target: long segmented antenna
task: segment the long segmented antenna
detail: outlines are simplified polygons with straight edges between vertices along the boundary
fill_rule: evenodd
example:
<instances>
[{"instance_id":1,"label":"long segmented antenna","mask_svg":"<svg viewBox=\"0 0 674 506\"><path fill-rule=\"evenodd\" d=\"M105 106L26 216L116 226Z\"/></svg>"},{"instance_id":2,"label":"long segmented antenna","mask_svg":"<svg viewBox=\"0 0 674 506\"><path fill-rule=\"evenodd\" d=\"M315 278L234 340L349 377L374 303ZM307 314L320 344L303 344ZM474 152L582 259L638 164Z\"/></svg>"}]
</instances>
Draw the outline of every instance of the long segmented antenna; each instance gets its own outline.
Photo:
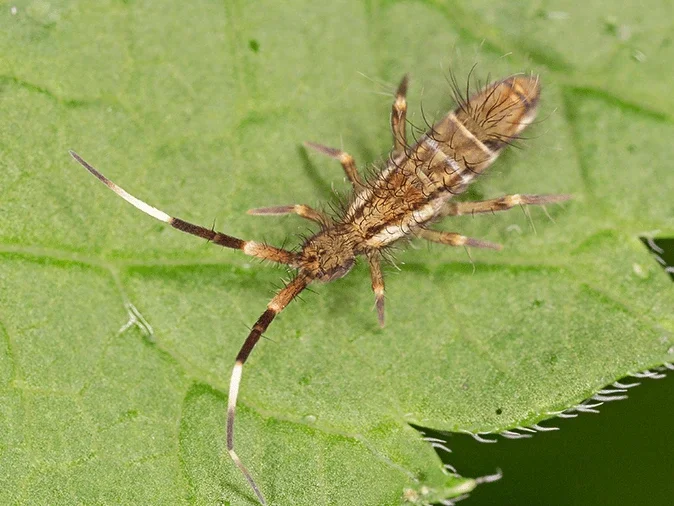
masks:
<instances>
[{"instance_id":1,"label":"long segmented antenna","mask_svg":"<svg viewBox=\"0 0 674 506\"><path fill-rule=\"evenodd\" d=\"M265 506L266 502L251 474L241 461L234 449L234 426L238 394L243 370L243 366L249 355L259 340L262 334L273 320L309 283L312 279L301 273L277 294L268 304L264 313L259 317L237 355L230 382L228 402L227 423L227 449L232 459L250 484L261 503Z\"/></svg>"},{"instance_id":2,"label":"long segmented antenna","mask_svg":"<svg viewBox=\"0 0 674 506\"><path fill-rule=\"evenodd\" d=\"M251 474L244 465L234 449L234 426L237 400L242 376L243 365L264 332L273 320L313 279L305 273L300 273L268 303L266 311L259 317L237 355L230 381L228 401L227 428L227 447L229 455L248 481L262 505L267 504ZM184 232L204 238L225 247L242 250L246 254L294 266L296 262L295 253L250 241L246 241L201 227L170 216L164 212L142 201L130 194L103 175L73 151L69 151L72 157L98 179L118 195L141 211Z\"/></svg>"},{"instance_id":3,"label":"long segmented antenna","mask_svg":"<svg viewBox=\"0 0 674 506\"><path fill-rule=\"evenodd\" d=\"M241 250L248 255L295 267L297 263L297 257L295 253L254 241L247 241L228 235L170 216L164 212L138 199L110 180L83 159L71 149L70 155L93 175L119 196L138 209L158 220L166 223L183 232L203 238L218 245L228 248Z\"/></svg>"}]
</instances>

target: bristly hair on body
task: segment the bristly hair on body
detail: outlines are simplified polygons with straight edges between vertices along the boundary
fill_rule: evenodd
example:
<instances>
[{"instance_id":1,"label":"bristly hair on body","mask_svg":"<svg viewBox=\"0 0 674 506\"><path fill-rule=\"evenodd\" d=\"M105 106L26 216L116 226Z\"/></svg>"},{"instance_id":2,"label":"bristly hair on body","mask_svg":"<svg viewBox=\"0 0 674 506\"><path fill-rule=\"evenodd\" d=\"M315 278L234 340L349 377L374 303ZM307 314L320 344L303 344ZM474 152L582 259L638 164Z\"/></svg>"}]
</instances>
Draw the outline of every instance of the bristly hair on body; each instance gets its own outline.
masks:
<instances>
[{"instance_id":1,"label":"bristly hair on body","mask_svg":"<svg viewBox=\"0 0 674 506\"><path fill-rule=\"evenodd\" d=\"M133 196L107 178L72 150L72 157L119 196L143 212L183 232L200 237L223 247L241 250L245 254L285 265L296 271L296 275L269 301L265 310L255 323L236 357L230 381L227 422L227 449L232 459L246 478L260 502L266 504L264 497L252 476L234 450L234 426L237 400L244 364L263 333L278 314L311 283L333 281L346 275L354 265L357 257L365 257L369 264L379 325L384 326L384 281L381 264L388 248L400 241L416 238L452 246L500 249L500 244L430 228L432 224L447 216L504 211L516 206L539 205L566 201L570 195L508 195L476 202L457 202L454 197L466 191L469 185L493 163L505 147L512 144L535 118L541 90L538 77L516 75L488 84L471 95L469 75L465 95L452 74L449 81L458 107L444 116L412 144L408 144L406 126L408 76L403 77L397 89L391 111L390 122L393 135L393 149L381 170L368 179L362 178L351 155L341 150L310 142L304 145L340 162L352 187L350 199L342 211L332 216L303 204L297 204L251 209L250 214L265 216L295 214L319 225L320 230L304 240L300 248L293 251L259 242L244 240L170 216Z\"/></svg>"}]
</instances>

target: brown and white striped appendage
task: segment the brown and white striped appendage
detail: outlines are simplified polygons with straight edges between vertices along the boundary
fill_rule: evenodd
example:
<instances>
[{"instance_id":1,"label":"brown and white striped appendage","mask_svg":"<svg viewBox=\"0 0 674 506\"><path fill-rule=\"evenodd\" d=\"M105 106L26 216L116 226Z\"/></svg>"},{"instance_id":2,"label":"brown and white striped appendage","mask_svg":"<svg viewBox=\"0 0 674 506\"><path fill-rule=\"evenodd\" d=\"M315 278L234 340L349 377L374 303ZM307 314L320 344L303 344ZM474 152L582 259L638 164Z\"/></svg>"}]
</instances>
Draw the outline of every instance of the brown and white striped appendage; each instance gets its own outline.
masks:
<instances>
[{"instance_id":1,"label":"brown and white striped appendage","mask_svg":"<svg viewBox=\"0 0 674 506\"><path fill-rule=\"evenodd\" d=\"M76 152L70 151L71 156L115 193L141 211L160 221L167 223L178 230L207 240L213 243L227 248L240 250L248 255L292 266L297 266L296 262L297 258L294 253L253 241L246 241L173 217L135 197L113 182L80 157Z\"/></svg>"}]
</instances>

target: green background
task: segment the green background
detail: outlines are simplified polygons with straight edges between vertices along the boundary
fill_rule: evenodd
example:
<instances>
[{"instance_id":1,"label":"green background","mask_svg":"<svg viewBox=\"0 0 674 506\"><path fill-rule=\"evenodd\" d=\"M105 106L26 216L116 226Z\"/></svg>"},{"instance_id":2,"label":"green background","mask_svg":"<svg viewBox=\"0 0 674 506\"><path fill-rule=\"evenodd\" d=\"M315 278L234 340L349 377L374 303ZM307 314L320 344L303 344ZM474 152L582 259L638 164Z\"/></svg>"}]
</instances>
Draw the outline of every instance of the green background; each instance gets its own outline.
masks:
<instances>
[{"instance_id":1,"label":"green background","mask_svg":"<svg viewBox=\"0 0 674 506\"><path fill-rule=\"evenodd\" d=\"M405 72L411 73L410 121L422 126L422 111L432 119L452 107L447 78L449 68L461 82L475 63L480 79L531 70L544 82L539 124L530 127L521 150L509 150L468 193L475 200L510 193L573 193L572 202L532 211L531 223L521 211L449 220L441 227L504 244L503 252L472 251L472 264L463 250L421 245L395 253L401 270L386 269L388 328L378 329L366 269L359 265L346 279L306 294L275 322L244 372L237 437L240 453L273 504L398 504L404 498L423 505L472 489L476 482L442 474L438 458L409 423L450 431L497 432L544 421L626 375L671 361L674 350L674 294L670 280L639 239L674 235L672 176L674 118L671 5L663 1L610 6L602 2L337 1L58 2L0 2L0 348L0 503L111 504L252 504L251 492L224 452L226 391L233 356L284 272L178 233L131 208L89 176L66 153L72 148L128 190L169 213L243 237L279 244L309 230L300 220L247 217L248 208L297 202L318 205L349 189L337 164L306 152L300 144L308 139L349 149L362 168L381 162L391 145L388 123L392 89ZM457 449L457 468L473 478L502 464L498 454L484 468ZM155 329L150 337L134 326L121 333L131 302ZM594 480L582 472L577 451L564 456L564 469L581 471L566 489ZM529 492L532 487L514 478L495 485L478 487L476 497L511 487ZM565 430L531 440L561 440L561 452L585 438ZM526 452L516 467L529 476L541 465ZM530 440L492 445L528 452ZM656 479L672 460L645 458L661 465L648 474ZM645 482L631 475L619 480L639 489ZM671 414L670 394L657 396ZM652 428L642 437L659 438Z\"/></svg>"},{"instance_id":2,"label":"green background","mask_svg":"<svg viewBox=\"0 0 674 506\"><path fill-rule=\"evenodd\" d=\"M629 378L624 383L641 382L640 386L629 389L629 399L605 404L599 408L600 414L588 413L572 419L551 421L548 425L559 427L559 431L540 434L527 440L499 441L497 445L476 443L470 436L454 435L447 438L453 454L440 453L444 459L471 476L493 474L497 468L503 472L503 478L497 482L476 489L465 504L482 505L538 504L555 505L581 504L594 505L630 504L635 505L667 504L674 494L674 463L671 457L674 438L671 428L674 421L674 407L670 401L674 396L674 375L668 374L665 378L656 380ZM665 251L658 255L669 265L674 265L674 239L656 241L657 246Z\"/></svg>"}]
</instances>

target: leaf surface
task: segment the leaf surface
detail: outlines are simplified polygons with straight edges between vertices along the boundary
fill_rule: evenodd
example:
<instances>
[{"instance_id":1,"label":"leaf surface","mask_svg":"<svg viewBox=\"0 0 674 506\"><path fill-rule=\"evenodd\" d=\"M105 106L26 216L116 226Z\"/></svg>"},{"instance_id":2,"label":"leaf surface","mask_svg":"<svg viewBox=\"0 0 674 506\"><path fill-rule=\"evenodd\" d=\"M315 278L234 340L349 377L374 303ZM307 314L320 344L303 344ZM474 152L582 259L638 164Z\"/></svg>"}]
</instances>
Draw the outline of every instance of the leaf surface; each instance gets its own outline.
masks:
<instances>
[{"instance_id":1,"label":"leaf surface","mask_svg":"<svg viewBox=\"0 0 674 506\"><path fill-rule=\"evenodd\" d=\"M538 422L575 405L622 376L674 360L674 295L670 281L639 241L641 235L674 235L671 169L674 109L659 77L672 50L656 8L641 10L627 41L620 20L602 19L604 8L569 3L566 17L534 7L456 2L293 2L240 2L14 2L0 12L0 108L0 393L0 497L3 503L254 504L252 493L226 454L224 436L227 386L234 355L284 272L183 235L134 210L85 173L66 153L72 148L130 192L173 215L245 238L278 244L309 232L300 219L247 217L248 208L291 203L317 205L348 189L338 164L302 150L305 139L346 148L363 167L383 160L391 143L388 127L389 93L405 71L411 73L410 120L417 125L440 114L452 107L446 76L448 65L462 79L477 61L477 75L498 77L526 69L540 74L544 87L540 123L529 128L523 150L509 150L471 190L471 198L488 198L507 193L572 193L575 200L547 210L533 209L531 222L520 211L447 220L444 229L504 244L504 251L465 251L425 245L395 254L401 270L386 270L388 326L378 329L366 268L358 267L347 278L305 294L275 321L245 369L236 437L239 451L272 504L424 504L468 492L476 482L443 474L436 454L409 424L442 430L496 433ZM129 323L131 303L154 330L150 339ZM579 18L593 30L572 24Z\"/></svg>"}]
</instances>

